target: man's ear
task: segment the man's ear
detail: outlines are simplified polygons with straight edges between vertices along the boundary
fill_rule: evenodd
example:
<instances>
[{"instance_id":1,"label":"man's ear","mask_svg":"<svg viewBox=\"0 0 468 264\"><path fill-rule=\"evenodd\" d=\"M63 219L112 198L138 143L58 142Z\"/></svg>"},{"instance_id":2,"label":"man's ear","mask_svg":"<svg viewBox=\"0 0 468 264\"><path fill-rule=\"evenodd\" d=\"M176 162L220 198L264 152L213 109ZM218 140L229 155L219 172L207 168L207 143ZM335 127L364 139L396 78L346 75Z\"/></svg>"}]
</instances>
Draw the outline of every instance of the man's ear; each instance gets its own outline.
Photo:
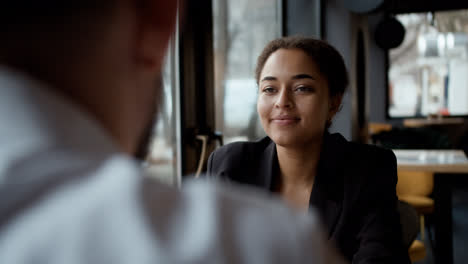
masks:
<instances>
[{"instance_id":1,"label":"man's ear","mask_svg":"<svg viewBox=\"0 0 468 264\"><path fill-rule=\"evenodd\" d=\"M140 0L137 9L138 22L137 41L137 63L151 71L159 71L167 49L170 38L174 30L176 22L177 5L177 1L175 0L164 1Z\"/></svg>"},{"instance_id":2,"label":"man's ear","mask_svg":"<svg viewBox=\"0 0 468 264\"><path fill-rule=\"evenodd\" d=\"M161 36L158 32L155 32L147 27L143 26L139 31L137 47L137 53L136 57L137 63L146 69L155 72L159 71L165 54L169 39L165 36Z\"/></svg>"}]
</instances>

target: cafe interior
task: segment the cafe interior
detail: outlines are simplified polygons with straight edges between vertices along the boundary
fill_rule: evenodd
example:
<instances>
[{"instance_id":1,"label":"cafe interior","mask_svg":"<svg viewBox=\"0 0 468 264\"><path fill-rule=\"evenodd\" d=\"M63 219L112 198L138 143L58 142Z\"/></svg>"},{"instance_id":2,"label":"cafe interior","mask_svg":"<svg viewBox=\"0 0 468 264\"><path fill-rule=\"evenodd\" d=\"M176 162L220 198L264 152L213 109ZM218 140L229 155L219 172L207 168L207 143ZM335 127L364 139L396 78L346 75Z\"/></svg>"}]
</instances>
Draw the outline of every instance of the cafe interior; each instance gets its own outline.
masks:
<instances>
[{"instance_id":1,"label":"cafe interior","mask_svg":"<svg viewBox=\"0 0 468 264\"><path fill-rule=\"evenodd\" d=\"M398 182L396 192L401 203L409 209L400 217L408 217L414 233L408 234L409 244L408 252L412 263L468 263L468 182L468 2L452 0L352 0L204 0L186 2L183 15L172 38L167 55L162 80L163 92L158 119L144 165L151 175L171 185L180 186L186 179L199 177L207 171L207 159L213 151L221 146L240 141L254 141L265 137L257 111L257 85L254 74L257 58L266 44L275 38L297 35L325 40L341 52L348 70L349 84L339 111L328 131L340 133L349 141L375 145L392 150L397 160Z\"/></svg>"}]
</instances>

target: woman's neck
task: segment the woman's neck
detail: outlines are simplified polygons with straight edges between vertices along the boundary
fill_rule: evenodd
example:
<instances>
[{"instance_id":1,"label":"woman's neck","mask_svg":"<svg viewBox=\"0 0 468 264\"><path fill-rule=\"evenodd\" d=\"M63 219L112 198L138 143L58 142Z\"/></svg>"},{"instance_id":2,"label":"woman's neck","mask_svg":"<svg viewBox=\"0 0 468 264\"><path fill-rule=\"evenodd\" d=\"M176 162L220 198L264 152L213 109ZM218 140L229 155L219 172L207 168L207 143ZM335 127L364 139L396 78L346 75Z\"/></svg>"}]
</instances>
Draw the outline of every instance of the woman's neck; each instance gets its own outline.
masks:
<instances>
[{"instance_id":1,"label":"woman's neck","mask_svg":"<svg viewBox=\"0 0 468 264\"><path fill-rule=\"evenodd\" d=\"M308 210L310 197L312 191L317 170L321 147L321 140L317 143L298 148L284 147L276 145L280 170L280 177L275 188L278 193L292 206L302 210Z\"/></svg>"},{"instance_id":2,"label":"woman's neck","mask_svg":"<svg viewBox=\"0 0 468 264\"><path fill-rule=\"evenodd\" d=\"M305 185L313 184L320 156L321 148L321 139L317 143L313 143L298 147L285 147L277 145L276 147L281 175L281 186L294 185L298 184Z\"/></svg>"}]
</instances>

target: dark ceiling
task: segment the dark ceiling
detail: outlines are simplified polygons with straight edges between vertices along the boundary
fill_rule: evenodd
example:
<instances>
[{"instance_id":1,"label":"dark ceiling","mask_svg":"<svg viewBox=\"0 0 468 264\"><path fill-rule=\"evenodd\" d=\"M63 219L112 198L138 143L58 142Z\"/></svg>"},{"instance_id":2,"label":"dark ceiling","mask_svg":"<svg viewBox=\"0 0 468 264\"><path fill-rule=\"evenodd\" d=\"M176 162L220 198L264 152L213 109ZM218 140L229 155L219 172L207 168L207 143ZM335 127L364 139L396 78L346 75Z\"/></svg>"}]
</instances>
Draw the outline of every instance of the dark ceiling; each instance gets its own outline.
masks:
<instances>
[{"instance_id":1,"label":"dark ceiling","mask_svg":"<svg viewBox=\"0 0 468 264\"><path fill-rule=\"evenodd\" d=\"M386 0L382 7L385 10L391 13L401 13L422 12L426 12L447 10L464 9L468 9L468 0Z\"/></svg>"}]
</instances>

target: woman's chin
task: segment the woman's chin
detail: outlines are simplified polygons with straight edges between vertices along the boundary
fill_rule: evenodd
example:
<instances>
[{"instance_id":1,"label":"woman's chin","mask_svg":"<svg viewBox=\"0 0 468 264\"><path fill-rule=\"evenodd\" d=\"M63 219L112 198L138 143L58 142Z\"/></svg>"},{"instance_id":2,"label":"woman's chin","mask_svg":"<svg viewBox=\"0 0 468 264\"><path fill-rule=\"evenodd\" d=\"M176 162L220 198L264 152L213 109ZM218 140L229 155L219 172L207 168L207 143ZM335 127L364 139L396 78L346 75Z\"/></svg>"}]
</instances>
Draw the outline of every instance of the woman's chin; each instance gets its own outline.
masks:
<instances>
[{"instance_id":1,"label":"woman's chin","mask_svg":"<svg viewBox=\"0 0 468 264\"><path fill-rule=\"evenodd\" d=\"M311 131L312 132L302 133L274 133L268 134L270 138L276 145L287 148L302 148L311 144L314 144L318 142L322 139L322 135L318 135L314 136L311 136L315 134Z\"/></svg>"},{"instance_id":2,"label":"woman's chin","mask_svg":"<svg viewBox=\"0 0 468 264\"><path fill-rule=\"evenodd\" d=\"M275 144L284 147L293 147L301 144L300 140L297 139L299 138L292 135L272 135L274 136L270 137Z\"/></svg>"}]
</instances>

